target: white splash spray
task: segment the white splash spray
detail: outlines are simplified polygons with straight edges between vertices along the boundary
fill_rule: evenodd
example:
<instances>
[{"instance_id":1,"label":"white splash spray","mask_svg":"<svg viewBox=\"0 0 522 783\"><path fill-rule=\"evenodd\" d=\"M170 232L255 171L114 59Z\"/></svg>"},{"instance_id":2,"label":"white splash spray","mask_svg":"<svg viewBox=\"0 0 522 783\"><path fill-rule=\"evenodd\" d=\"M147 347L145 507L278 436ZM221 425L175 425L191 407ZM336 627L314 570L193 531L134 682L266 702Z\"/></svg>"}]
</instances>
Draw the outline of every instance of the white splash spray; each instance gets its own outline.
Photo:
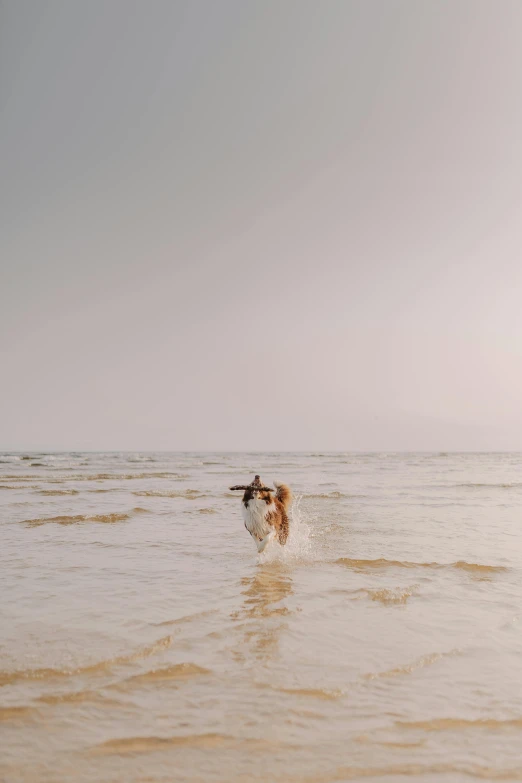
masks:
<instances>
[{"instance_id":1,"label":"white splash spray","mask_svg":"<svg viewBox=\"0 0 522 783\"><path fill-rule=\"evenodd\" d=\"M257 559L258 563L263 564L273 562L289 562L297 560L309 560L312 554L312 540L311 529L305 520L301 507L302 494L294 496L289 516L290 520L289 535L285 546L283 547L276 541L271 542L263 553L259 555Z\"/></svg>"}]
</instances>

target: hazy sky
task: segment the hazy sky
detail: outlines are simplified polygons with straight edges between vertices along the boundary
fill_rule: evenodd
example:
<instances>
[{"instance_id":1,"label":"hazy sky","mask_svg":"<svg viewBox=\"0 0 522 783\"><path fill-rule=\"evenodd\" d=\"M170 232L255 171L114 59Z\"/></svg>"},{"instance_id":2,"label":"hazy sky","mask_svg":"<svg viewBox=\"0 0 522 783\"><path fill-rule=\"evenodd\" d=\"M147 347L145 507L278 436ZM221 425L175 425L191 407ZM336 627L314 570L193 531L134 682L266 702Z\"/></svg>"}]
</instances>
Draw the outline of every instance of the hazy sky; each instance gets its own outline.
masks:
<instances>
[{"instance_id":1,"label":"hazy sky","mask_svg":"<svg viewBox=\"0 0 522 783\"><path fill-rule=\"evenodd\" d=\"M516 0L101 0L0 0L0 262L0 449L243 449L247 450L340 449L522 449L522 2Z\"/></svg>"}]
</instances>

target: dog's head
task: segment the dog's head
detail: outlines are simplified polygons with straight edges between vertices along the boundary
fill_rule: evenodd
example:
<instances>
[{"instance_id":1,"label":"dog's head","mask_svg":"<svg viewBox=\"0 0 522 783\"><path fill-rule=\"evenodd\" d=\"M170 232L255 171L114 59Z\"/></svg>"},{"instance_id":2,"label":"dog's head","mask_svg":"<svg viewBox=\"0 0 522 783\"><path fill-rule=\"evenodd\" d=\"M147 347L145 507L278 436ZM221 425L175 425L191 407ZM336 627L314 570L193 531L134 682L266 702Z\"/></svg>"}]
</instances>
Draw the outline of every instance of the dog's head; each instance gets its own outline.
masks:
<instances>
[{"instance_id":1,"label":"dog's head","mask_svg":"<svg viewBox=\"0 0 522 783\"><path fill-rule=\"evenodd\" d=\"M244 490L243 502L247 507L250 500L255 499L263 500L268 504L270 504L272 500L271 494L274 490L265 486L261 480L259 475L256 475L250 485L236 485L229 488L232 490Z\"/></svg>"}]
</instances>

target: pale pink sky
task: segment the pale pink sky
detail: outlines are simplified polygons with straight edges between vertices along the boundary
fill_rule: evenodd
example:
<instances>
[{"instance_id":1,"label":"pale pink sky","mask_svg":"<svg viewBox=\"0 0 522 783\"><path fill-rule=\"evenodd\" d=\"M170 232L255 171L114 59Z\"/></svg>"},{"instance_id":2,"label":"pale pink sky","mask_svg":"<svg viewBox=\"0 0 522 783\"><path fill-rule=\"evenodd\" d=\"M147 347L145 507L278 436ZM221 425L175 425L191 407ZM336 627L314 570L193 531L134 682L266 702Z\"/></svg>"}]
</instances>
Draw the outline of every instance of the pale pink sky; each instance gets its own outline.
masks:
<instances>
[{"instance_id":1,"label":"pale pink sky","mask_svg":"<svg viewBox=\"0 0 522 783\"><path fill-rule=\"evenodd\" d=\"M0 6L1 193L0 274L0 449L301 449L522 450L522 4L516 0L227 0L150 1L4 0Z\"/></svg>"}]
</instances>

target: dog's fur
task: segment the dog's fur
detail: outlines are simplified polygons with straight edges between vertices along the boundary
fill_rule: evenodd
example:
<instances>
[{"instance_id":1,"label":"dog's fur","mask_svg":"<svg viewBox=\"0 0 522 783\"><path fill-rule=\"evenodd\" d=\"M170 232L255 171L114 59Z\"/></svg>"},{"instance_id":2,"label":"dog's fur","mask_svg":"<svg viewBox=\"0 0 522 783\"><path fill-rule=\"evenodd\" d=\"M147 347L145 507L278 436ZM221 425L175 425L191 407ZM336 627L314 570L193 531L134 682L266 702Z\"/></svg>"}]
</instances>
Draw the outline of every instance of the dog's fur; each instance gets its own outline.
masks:
<instances>
[{"instance_id":1,"label":"dog's fur","mask_svg":"<svg viewBox=\"0 0 522 783\"><path fill-rule=\"evenodd\" d=\"M258 475L249 486L237 486L230 489L245 489L242 501L242 510L245 527L255 540L258 552L262 552L270 541L277 538L281 546L285 545L289 531L289 523L288 512L292 499L291 489L285 484L274 482L276 489L275 493L263 484Z\"/></svg>"}]
</instances>

